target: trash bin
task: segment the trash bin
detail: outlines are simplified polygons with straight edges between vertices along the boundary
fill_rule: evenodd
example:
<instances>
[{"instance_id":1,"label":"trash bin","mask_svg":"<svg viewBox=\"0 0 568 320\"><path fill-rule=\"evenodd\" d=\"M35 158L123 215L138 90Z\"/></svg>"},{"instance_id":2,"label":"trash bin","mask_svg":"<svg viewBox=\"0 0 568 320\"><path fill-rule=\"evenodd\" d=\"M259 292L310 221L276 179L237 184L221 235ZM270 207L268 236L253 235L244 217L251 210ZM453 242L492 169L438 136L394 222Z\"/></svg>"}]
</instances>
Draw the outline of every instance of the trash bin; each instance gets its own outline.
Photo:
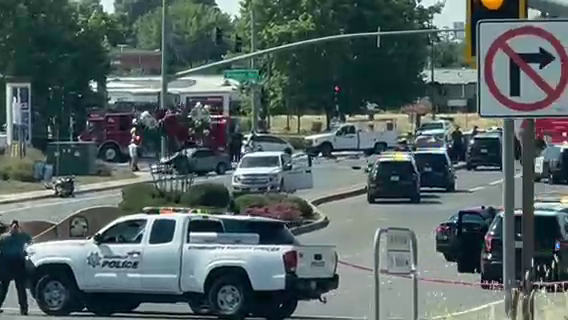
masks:
<instances>
[{"instance_id":1,"label":"trash bin","mask_svg":"<svg viewBox=\"0 0 568 320\"><path fill-rule=\"evenodd\" d=\"M53 165L53 176L78 175L91 175L96 173L96 165L97 147L94 142L64 141L65 142L52 142L48 144L46 153L47 155L47 163Z\"/></svg>"}]
</instances>

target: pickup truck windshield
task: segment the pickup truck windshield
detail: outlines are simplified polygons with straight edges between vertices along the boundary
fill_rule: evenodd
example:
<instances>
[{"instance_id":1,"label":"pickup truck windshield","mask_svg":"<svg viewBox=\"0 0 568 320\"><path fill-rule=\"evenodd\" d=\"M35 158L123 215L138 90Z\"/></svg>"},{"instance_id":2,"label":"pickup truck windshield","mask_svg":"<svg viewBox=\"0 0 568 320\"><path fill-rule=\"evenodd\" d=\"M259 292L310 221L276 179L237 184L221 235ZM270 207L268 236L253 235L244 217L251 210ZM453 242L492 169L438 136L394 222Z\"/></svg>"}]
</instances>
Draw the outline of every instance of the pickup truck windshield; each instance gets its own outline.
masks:
<instances>
[{"instance_id":1,"label":"pickup truck windshield","mask_svg":"<svg viewBox=\"0 0 568 320\"><path fill-rule=\"evenodd\" d=\"M278 167L280 166L279 157L277 156L252 156L248 157L244 157L241 161L239 168L245 168L266 167Z\"/></svg>"},{"instance_id":2,"label":"pickup truck windshield","mask_svg":"<svg viewBox=\"0 0 568 320\"><path fill-rule=\"evenodd\" d=\"M223 224L224 224L226 233L253 233L259 235L259 245L294 245L298 243L295 238L285 226L283 223L277 222L271 222L245 221L230 219L224 219Z\"/></svg>"}]
</instances>

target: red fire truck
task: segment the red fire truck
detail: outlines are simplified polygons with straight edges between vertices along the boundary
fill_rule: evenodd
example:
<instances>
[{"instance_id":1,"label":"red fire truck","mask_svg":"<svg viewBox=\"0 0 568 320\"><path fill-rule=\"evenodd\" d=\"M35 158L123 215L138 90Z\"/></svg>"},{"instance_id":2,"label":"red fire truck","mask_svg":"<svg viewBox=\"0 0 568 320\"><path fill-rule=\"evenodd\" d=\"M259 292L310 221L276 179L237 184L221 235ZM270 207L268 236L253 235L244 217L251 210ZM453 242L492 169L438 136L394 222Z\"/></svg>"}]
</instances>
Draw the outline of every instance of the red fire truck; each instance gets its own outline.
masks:
<instances>
[{"instance_id":1,"label":"red fire truck","mask_svg":"<svg viewBox=\"0 0 568 320\"><path fill-rule=\"evenodd\" d=\"M99 147L98 155L102 160L112 162L118 162L127 159L128 155L128 146L131 140L131 130L137 117L136 112L114 112L105 111L90 113L87 120L87 126L85 130L78 138L82 141L95 141ZM196 138L189 134L189 128L177 115L169 117L162 114L156 117L157 121L163 119L163 133L170 138L175 138L179 146L188 146L201 143L206 146L213 149L224 150L226 149L228 141L230 117L220 116L212 116L210 131L208 138L198 142L194 140ZM158 150L144 150L148 153L156 152ZM142 144L144 147L144 136L142 136Z\"/></svg>"}]
</instances>

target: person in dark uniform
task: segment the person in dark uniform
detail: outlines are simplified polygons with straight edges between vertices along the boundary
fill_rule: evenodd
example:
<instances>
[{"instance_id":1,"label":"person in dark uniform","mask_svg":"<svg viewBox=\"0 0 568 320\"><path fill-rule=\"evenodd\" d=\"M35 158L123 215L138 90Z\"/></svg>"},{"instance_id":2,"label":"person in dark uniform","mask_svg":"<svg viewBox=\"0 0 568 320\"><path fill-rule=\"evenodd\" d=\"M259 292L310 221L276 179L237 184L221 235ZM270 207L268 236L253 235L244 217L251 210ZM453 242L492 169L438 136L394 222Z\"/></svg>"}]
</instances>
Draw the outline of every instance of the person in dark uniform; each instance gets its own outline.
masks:
<instances>
[{"instance_id":1,"label":"person in dark uniform","mask_svg":"<svg viewBox=\"0 0 568 320\"><path fill-rule=\"evenodd\" d=\"M11 281L14 280L16 285L18 300L20 307L20 312L23 316L28 314L28 305L26 287L26 257L25 246L31 243L31 238L28 234L21 230L18 220L13 220L10 224L10 228L8 232L0 236L0 274L1 278L0 287L0 309L5 300Z\"/></svg>"},{"instance_id":2,"label":"person in dark uniform","mask_svg":"<svg viewBox=\"0 0 568 320\"><path fill-rule=\"evenodd\" d=\"M237 163L240 161L241 155L241 151L243 140L243 134L237 131L232 134L230 146L231 160L233 162Z\"/></svg>"},{"instance_id":3,"label":"person in dark uniform","mask_svg":"<svg viewBox=\"0 0 568 320\"><path fill-rule=\"evenodd\" d=\"M453 161L462 161L465 155L463 143L463 135L461 131L459 125L452 133L452 148L451 152Z\"/></svg>"}]
</instances>

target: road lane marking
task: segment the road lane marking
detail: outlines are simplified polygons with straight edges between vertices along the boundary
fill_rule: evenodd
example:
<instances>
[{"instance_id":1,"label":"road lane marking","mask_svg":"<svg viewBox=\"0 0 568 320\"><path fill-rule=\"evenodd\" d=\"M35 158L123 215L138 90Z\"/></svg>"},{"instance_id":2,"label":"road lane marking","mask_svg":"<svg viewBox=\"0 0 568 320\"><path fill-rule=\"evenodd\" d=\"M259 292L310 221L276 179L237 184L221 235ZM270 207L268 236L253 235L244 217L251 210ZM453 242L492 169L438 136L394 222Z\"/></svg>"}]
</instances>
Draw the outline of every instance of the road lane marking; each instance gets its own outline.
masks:
<instances>
[{"instance_id":1,"label":"road lane marking","mask_svg":"<svg viewBox=\"0 0 568 320\"><path fill-rule=\"evenodd\" d=\"M481 186L473 188L472 188L467 191L471 192L476 192L482 190L486 188L485 186Z\"/></svg>"},{"instance_id":2,"label":"road lane marking","mask_svg":"<svg viewBox=\"0 0 568 320\"><path fill-rule=\"evenodd\" d=\"M493 186L499 185L504 183L504 180L502 179L498 179L500 180L497 180L490 182L486 185L475 187L468 190L470 192L474 192L482 190L487 188ZM522 177L522 173L518 173L513 177L516 179L520 178Z\"/></svg>"}]
</instances>

